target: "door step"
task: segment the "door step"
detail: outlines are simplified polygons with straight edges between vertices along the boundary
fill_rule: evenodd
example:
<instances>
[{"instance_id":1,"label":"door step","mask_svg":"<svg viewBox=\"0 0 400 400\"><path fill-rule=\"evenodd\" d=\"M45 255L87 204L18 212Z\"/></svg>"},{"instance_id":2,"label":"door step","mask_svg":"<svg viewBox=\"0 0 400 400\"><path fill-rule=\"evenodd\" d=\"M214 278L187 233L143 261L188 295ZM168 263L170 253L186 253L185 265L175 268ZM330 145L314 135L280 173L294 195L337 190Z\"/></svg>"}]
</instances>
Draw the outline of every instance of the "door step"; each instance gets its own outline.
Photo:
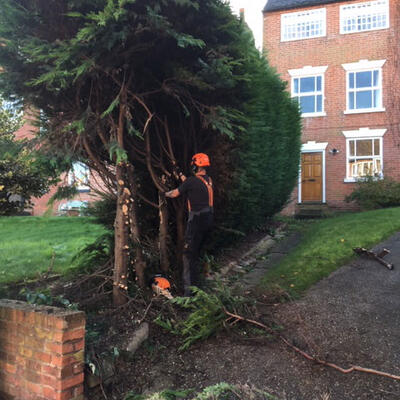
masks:
<instances>
[{"instance_id":1,"label":"door step","mask_svg":"<svg viewBox=\"0 0 400 400\"><path fill-rule=\"evenodd\" d=\"M303 219L312 218L322 218L326 217L330 214L328 205L325 203L316 202L318 203L313 203L300 203L296 205L295 216L297 218L305 218Z\"/></svg>"}]
</instances>

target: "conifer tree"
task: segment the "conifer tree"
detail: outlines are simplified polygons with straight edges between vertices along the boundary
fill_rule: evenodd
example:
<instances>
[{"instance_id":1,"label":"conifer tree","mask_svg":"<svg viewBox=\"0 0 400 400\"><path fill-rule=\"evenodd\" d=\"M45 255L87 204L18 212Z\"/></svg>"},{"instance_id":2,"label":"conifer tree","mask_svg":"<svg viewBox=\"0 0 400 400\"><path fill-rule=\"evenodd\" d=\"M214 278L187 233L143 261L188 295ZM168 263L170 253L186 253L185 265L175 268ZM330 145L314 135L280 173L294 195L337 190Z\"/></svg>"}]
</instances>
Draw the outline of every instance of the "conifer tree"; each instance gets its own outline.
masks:
<instances>
[{"instance_id":1,"label":"conifer tree","mask_svg":"<svg viewBox=\"0 0 400 400\"><path fill-rule=\"evenodd\" d=\"M50 186L57 178L54 168L50 168L49 164L49 160L41 156L38 151L31 151L29 140L17 140L14 134L23 124L23 114L16 101L7 102L0 96L0 215L10 215L19 214L30 206L30 200L32 196L40 197L48 191Z\"/></svg>"},{"instance_id":2,"label":"conifer tree","mask_svg":"<svg viewBox=\"0 0 400 400\"><path fill-rule=\"evenodd\" d=\"M232 141L254 125L251 121L255 115L262 118L263 106L250 105L256 98L263 99L253 81L257 69L261 62L244 24L232 14L228 4L219 0L0 0L0 64L5 70L0 76L0 89L7 95L16 95L42 112L48 122L40 134L43 142L80 160L84 160L89 167L97 171L116 200L114 283L114 304L124 304L129 262L133 260L139 284L144 285L145 260L141 244L142 240L140 206L145 205L153 208L155 216L160 213L159 241L163 256L163 268L168 269L167 243L176 242L178 249L182 247L184 218L182 199L174 201L171 208L165 207L164 191L177 185L179 169L187 174L191 155L199 151L210 152L220 167L215 180L223 200L225 188L233 182L234 175L225 173L234 154L221 154L224 145L231 148L249 144L244 141ZM170 240L168 210L175 216L176 240ZM275 93L284 90L280 81L275 76ZM275 148L286 150L287 137ZM294 110L283 101L280 105L289 113ZM297 141L293 141L293 152L298 151ZM279 208L275 203L266 213ZM240 168L247 168L245 156ZM228 208L223 206L221 217ZM289 121L285 121L276 119L283 125ZM259 114L251 110L258 108Z\"/></svg>"}]
</instances>

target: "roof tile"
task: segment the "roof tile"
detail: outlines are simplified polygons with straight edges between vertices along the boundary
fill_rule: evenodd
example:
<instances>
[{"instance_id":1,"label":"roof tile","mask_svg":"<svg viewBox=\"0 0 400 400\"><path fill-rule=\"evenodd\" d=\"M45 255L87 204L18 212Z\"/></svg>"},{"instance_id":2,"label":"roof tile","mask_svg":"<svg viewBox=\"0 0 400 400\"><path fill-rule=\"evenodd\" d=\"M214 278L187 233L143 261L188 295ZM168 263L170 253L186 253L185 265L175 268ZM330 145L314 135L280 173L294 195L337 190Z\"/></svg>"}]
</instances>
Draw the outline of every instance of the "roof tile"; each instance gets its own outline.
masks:
<instances>
[{"instance_id":1,"label":"roof tile","mask_svg":"<svg viewBox=\"0 0 400 400\"><path fill-rule=\"evenodd\" d=\"M264 12L268 12L282 10L286 10L290 9L306 7L311 6L316 6L333 3L340 3L345 2L351 0L268 0L268 1L263 10Z\"/></svg>"}]
</instances>

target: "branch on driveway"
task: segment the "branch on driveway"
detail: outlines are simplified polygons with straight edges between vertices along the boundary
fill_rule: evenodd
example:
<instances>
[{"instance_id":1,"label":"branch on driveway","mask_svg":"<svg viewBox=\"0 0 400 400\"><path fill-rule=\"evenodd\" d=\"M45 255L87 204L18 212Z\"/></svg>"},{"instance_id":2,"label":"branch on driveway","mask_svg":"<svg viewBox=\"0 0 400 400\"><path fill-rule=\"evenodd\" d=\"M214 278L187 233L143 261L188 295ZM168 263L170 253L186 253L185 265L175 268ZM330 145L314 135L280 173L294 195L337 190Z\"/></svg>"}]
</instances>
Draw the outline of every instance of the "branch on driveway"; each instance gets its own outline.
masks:
<instances>
[{"instance_id":1,"label":"branch on driveway","mask_svg":"<svg viewBox=\"0 0 400 400\"><path fill-rule=\"evenodd\" d=\"M330 367L344 374L348 374L355 371L377 375L389 378L400 381L400 376L380 371L374 369L366 368L358 366L352 366L349 368L343 368L333 363L328 362L317 358L309 354L290 343L286 338L279 334L271 328L257 321L249 319L239 315L231 313L224 309L225 314L229 317L226 321L231 323L229 324L234 324L240 321L246 322L260 327L275 337L280 340L296 352L300 354L307 359L321 365L325 366Z\"/></svg>"}]
</instances>

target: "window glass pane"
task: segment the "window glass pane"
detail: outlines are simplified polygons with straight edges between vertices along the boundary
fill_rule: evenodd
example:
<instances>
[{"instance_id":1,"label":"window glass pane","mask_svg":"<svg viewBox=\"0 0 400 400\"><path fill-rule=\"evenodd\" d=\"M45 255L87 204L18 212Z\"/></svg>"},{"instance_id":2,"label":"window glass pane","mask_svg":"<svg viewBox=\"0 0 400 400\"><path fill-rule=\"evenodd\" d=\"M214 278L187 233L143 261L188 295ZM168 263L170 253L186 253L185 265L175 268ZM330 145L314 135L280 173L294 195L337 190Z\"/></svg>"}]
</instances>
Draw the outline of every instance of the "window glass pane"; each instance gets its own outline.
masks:
<instances>
[{"instance_id":1,"label":"window glass pane","mask_svg":"<svg viewBox=\"0 0 400 400\"><path fill-rule=\"evenodd\" d=\"M368 139L369 140L359 140L357 141L356 154L358 156L370 156L373 154L372 149L372 140Z\"/></svg>"},{"instance_id":2,"label":"window glass pane","mask_svg":"<svg viewBox=\"0 0 400 400\"><path fill-rule=\"evenodd\" d=\"M300 98L300 102L302 113L311 113L315 112L315 96L303 96Z\"/></svg>"},{"instance_id":3,"label":"window glass pane","mask_svg":"<svg viewBox=\"0 0 400 400\"><path fill-rule=\"evenodd\" d=\"M355 142L356 141L353 140L349 141L349 146L350 156L354 156L355 154Z\"/></svg>"},{"instance_id":4,"label":"window glass pane","mask_svg":"<svg viewBox=\"0 0 400 400\"><path fill-rule=\"evenodd\" d=\"M300 79L296 78L294 80L294 92L295 94L299 93L299 80Z\"/></svg>"},{"instance_id":5,"label":"window glass pane","mask_svg":"<svg viewBox=\"0 0 400 400\"><path fill-rule=\"evenodd\" d=\"M316 111L318 112L322 112L322 95L318 95L317 98L317 102Z\"/></svg>"},{"instance_id":6,"label":"window glass pane","mask_svg":"<svg viewBox=\"0 0 400 400\"><path fill-rule=\"evenodd\" d=\"M364 160L360 163L362 163L362 176L372 176L374 173L374 164L372 159L370 160Z\"/></svg>"},{"instance_id":7,"label":"window glass pane","mask_svg":"<svg viewBox=\"0 0 400 400\"><path fill-rule=\"evenodd\" d=\"M89 184L89 168L84 164L80 162L76 162L72 164L72 169L69 174L69 183L72 184L77 185L78 188Z\"/></svg>"},{"instance_id":8,"label":"window glass pane","mask_svg":"<svg viewBox=\"0 0 400 400\"><path fill-rule=\"evenodd\" d=\"M319 91L321 91L322 83L322 78L323 77L319 76L315 79L317 79L317 86L316 90Z\"/></svg>"},{"instance_id":9,"label":"window glass pane","mask_svg":"<svg viewBox=\"0 0 400 400\"><path fill-rule=\"evenodd\" d=\"M378 86L379 82L379 70L375 70L374 72L373 70L373 84L374 86Z\"/></svg>"},{"instance_id":10,"label":"window glass pane","mask_svg":"<svg viewBox=\"0 0 400 400\"><path fill-rule=\"evenodd\" d=\"M300 83L300 91L301 93L308 92L314 92L315 90L315 78L313 77L309 77L305 78L301 78Z\"/></svg>"},{"instance_id":11,"label":"window glass pane","mask_svg":"<svg viewBox=\"0 0 400 400\"><path fill-rule=\"evenodd\" d=\"M380 155L380 141L379 139L375 139L374 142L374 155Z\"/></svg>"},{"instance_id":12,"label":"window glass pane","mask_svg":"<svg viewBox=\"0 0 400 400\"><path fill-rule=\"evenodd\" d=\"M349 109L355 109L354 98L354 92L350 92L349 95Z\"/></svg>"},{"instance_id":13,"label":"window glass pane","mask_svg":"<svg viewBox=\"0 0 400 400\"><path fill-rule=\"evenodd\" d=\"M379 90L375 90L374 93L374 107L377 108L381 107L381 91Z\"/></svg>"},{"instance_id":14,"label":"window glass pane","mask_svg":"<svg viewBox=\"0 0 400 400\"><path fill-rule=\"evenodd\" d=\"M350 73L349 76L349 86L350 88L354 88L354 73Z\"/></svg>"},{"instance_id":15,"label":"window glass pane","mask_svg":"<svg viewBox=\"0 0 400 400\"><path fill-rule=\"evenodd\" d=\"M360 177L374 175L374 161L372 158L370 159L354 160L350 160L349 163L349 176L352 177Z\"/></svg>"},{"instance_id":16,"label":"window glass pane","mask_svg":"<svg viewBox=\"0 0 400 400\"><path fill-rule=\"evenodd\" d=\"M359 109L363 109L372 108L372 92L370 91L359 91L361 92L356 92L356 108Z\"/></svg>"},{"instance_id":17,"label":"window glass pane","mask_svg":"<svg viewBox=\"0 0 400 400\"><path fill-rule=\"evenodd\" d=\"M351 177L357 176L356 175L357 172L354 170L354 166L355 160L349 160L348 172L348 176Z\"/></svg>"},{"instance_id":18,"label":"window glass pane","mask_svg":"<svg viewBox=\"0 0 400 400\"><path fill-rule=\"evenodd\" d=\"M381 161L380 159L376 159L375 162L375 168L374 173L377 174L381 174L382 172L382 168Z\"/></svg>"},{"instance_id":19,"label":"window glass pane","mask_svg":"<svg viewBox=\"0 0 400 400\"><path fill-rule=\"evenodd\" d=\"M371 71L364 71L362 72L357 72L356 75L356 87L359 88L371 87L372 85L372 80Z\"/></svg>"}]
</instances>

